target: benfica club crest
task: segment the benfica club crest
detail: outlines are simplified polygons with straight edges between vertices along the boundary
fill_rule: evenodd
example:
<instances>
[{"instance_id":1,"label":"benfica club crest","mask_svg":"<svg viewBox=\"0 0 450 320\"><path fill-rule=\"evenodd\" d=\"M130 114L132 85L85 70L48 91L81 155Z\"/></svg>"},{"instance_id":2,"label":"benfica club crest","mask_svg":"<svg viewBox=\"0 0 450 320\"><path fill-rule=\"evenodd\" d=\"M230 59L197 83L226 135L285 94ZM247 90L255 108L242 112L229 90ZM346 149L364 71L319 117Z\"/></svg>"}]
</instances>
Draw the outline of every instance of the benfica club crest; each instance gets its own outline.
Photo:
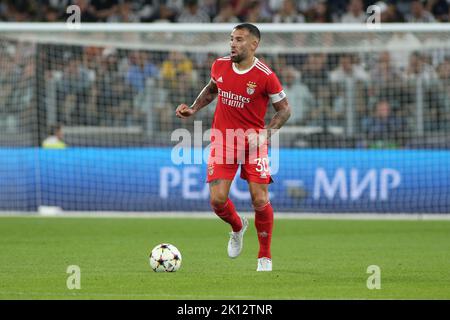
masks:
<instances>
[{"instance_id":1,"label":"benfica club crest","mask_svg":"<svg viewBox=\"0 0 450 320\"><path fill-rule=\"evenodd\" d=\"M255 83L251 81L250 80L247 84L247 92L250 96L251 95L255 92L256 85L257 87L256 83Z\"/></svg>"}]
</instances>

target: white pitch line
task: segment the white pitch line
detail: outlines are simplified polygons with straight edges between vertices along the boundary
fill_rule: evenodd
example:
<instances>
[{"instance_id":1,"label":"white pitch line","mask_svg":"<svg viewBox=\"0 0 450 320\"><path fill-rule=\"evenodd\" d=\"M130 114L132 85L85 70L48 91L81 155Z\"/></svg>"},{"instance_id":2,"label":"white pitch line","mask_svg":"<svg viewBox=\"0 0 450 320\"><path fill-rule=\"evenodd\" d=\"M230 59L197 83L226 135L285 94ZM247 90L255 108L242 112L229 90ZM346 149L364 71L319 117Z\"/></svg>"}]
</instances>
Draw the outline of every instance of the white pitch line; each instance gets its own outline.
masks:
<instances>
[{"instance_id":1,"label":"white pitch line","mask_svg":"<svg viewBox=\"0 0 450 320\"><path fill-rule=\"evenodd\" d=\"M182 295L158 294L154 295L150 294L125 294L103 293L72 293L30 292L0 292L0 297L8 295L13 296L25 296L56 297L60 296L67 297L87 298L92 297L103 297L108 298L115 297L140 297L144 298L146 297L151 298L166 297L166 298L198 300L221 300L225 299L232 300L234 299L239 300L258 300L262 301L267 300L371 300L371 298L352 298L320 297L321 298L313 297L301 297L297 296L293 297L265 297L265 298L253 296L227 296L207 295L203 296L189 295ZM379 298L385 300L398 300L395 298Z\"/></svg>"},{"instance_id":2,"label":"white pitch line","mask_svg":"<svg viewBox=\"0 0 450 320\"><path fill-rule=\"evenodd\" d=\"M0 292L0 296L43 296L53 296L76 297L140 297L144 297L155 298L159 297L174 298L197 299L261 299L260 297L250 296L231 296L203 295L188 295L166 294L146 294L138 293L134 294L106 293L91 293L87 292L83 293L79 292L71 292L66 293L60 292L61 293L53 292L9 292Z\"/></svg>"},{"instance_id":3,"label":"white pitch line","mask_svg":"<svg viewBox=\"0 0 450 320\"><path fill-rule=\"evenodd\" d=\"M0 217L14 217L67 218L142 218L146 219L151 218L186 218L209 219L217 219L217 216L211 212L177 212L173 211L163 212L144 212L140 213L132 212L122 212L100 211L88 212L68 211L64 211L58 214L46 215L39 214L35 212L4 212L0 211ZM420 213L416 214L392 213L381 214L377 213L300 213L291 212L287 213L279 213L275 212L275 219L294 219L317 220L425 220L446 221L450 221L450 214L432 214ZM254 218L254 212L242 212L241 214L249 218Z\"/></svg>"}]
</instances>

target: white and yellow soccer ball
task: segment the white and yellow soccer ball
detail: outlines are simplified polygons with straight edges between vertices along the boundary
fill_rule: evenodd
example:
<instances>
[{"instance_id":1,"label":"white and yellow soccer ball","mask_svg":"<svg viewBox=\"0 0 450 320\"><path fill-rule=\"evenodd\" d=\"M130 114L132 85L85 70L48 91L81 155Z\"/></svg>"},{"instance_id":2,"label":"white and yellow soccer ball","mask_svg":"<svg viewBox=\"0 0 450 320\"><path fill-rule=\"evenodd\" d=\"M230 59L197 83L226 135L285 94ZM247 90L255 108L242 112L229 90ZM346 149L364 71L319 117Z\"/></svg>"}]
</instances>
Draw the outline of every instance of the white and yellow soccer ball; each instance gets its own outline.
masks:
<instances>
[{"instance_id":1,"label":"white and yellow soccer ball","mask_svg":"<svg viewBox=\"0 0 450 320\"><path fill-rule=\"evenodd\" d=\"M149 260L151 268L156 272L175 272L181 267L182 257L180 252L174 245L166 243L162 243L153 248L150 255Z\"/></svg>"}]
</instances>

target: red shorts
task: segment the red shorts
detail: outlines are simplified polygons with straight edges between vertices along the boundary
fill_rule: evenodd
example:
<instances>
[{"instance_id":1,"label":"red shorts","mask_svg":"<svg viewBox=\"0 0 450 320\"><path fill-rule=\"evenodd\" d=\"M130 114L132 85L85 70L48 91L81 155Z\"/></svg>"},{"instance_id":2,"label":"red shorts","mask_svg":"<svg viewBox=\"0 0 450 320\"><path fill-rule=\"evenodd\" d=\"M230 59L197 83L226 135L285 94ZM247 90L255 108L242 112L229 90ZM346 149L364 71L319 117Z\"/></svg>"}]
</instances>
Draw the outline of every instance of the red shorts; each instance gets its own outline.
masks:
<instances>
[{"instance_id":1,"label":"red shorts","mask_svg":"<svg viewBox=\"0 0 450 320\"><path fill-rule=\"evenodd\" d=\"M270 173L269 162L267 153L255 157L248 160L247 156L243 163L236 161L230 164L226 163L225 158L222 162L218 163L211 160L211 156L208 162L207 173L207 183L218 179L233 180L240 165L241 169L240 177L249 182L253 182L263 184L269 184L273 182Z\"/></svg>"}]
</instances>

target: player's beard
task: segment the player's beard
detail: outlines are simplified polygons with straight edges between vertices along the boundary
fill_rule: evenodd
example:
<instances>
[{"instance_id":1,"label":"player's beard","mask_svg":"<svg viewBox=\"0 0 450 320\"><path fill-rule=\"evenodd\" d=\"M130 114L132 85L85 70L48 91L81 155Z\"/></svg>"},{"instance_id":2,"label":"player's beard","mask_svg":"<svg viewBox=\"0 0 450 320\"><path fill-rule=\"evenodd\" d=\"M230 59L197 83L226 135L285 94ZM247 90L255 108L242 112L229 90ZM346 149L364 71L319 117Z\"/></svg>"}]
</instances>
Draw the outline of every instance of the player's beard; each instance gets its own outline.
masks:
<instances>
[{"instance_id":1,"label":"player's beard","mask_svg":"<svg viewBox=\"0 0 450 320\"><path fill-rule=\"evenodd\" d=\"M231 56L231 58L232 62L237 63L239 63L243 61L246 57L247 56L243 53L239 54L238 54L234 56Z\"/></svg>"},{"instance_id":2,"label":"player's beard","mask_svg":"<svg viewBox=\"0 0 450 320\"><path fill-rule=\"evenodd\" d=\"M241 57L243 56L239 54L238 55L231 57L231 61L233 61L235 63L239 63L243 60L245 60Z\"/></svg>"}]
</instances>

